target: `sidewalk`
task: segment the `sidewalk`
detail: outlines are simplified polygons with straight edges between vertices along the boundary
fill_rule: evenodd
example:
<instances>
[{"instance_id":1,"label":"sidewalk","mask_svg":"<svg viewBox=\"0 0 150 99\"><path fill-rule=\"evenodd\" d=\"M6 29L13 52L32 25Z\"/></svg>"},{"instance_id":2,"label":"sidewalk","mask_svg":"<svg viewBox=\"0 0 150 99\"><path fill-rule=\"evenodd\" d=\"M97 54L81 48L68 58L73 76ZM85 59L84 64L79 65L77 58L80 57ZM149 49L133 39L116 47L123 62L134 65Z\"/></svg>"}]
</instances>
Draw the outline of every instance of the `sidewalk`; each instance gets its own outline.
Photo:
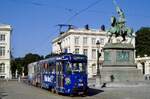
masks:
<instances>
[{"instance_id":1,"label":"sidewalk","mask_svg":"<svg viewBox=\"0 0 150 99\"><path fill-rule=\"evenodd\" d=\"M117 88L130 87L135 87L146 86L150 86L150 80L140 81L132 81L118 82L112 82L102 83L101 85L97 85L95 84L96 82L95 78L91 78L89 79L88 80L88 86L92 88L100 89L104 87L108 88L112 88L116 87Z\"/></svg>"}]
</instances>

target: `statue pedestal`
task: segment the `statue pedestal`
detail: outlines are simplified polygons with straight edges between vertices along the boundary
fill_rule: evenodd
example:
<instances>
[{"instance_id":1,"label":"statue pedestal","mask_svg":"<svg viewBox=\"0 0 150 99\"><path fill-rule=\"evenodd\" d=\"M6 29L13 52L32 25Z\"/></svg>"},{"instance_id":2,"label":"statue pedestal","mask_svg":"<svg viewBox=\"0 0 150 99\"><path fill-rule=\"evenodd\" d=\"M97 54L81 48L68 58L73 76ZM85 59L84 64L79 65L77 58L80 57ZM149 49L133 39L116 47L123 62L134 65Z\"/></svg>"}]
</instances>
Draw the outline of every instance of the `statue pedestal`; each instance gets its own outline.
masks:
<instances>
[{"instance_id":1,"label":"statue pedestal","mask_svg":"<svg viewBox=\"0 0 150 99\"><path fill-rule=\"evenodd\" d=\"M101 72L101 77L103 82L113 82L118 81L116 82L121 81L119 82L126 81L138 81L143 80L143 76L141 71L137 69L137 67L134 60L134 48L131 44L127 43L109 43L104 46L104 61L103 66Z\"/></svg>"}]
</instances>

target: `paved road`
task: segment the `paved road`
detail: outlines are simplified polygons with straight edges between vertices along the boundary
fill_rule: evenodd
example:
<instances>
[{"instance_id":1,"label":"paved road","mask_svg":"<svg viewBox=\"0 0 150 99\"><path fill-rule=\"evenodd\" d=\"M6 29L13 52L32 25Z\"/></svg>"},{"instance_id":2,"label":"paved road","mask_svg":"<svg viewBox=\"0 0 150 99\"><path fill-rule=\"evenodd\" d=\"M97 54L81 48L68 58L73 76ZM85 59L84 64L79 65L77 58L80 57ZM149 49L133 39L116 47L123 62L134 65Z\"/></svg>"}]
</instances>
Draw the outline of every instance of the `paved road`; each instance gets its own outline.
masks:
<instances>
[{"instance_id":1,"label":"paved road","mask_svg":"<svg viewBox=\"0 0 150 99\"><path fill-rule=\"evenodd\" d=\"M27 85L27 84L15 81L10 81L8 82L4 81L0 81L0 99L150 99L150 86L141 86L137 87L119 88L104 88L100 90L92 89L89 90L88 96L84 97L77 96L73 97L72 97L61 95L54 94L46 90L42 89Z\"/></svg>"},{"instance_id":2,"label":"paved road","mask_svg":"<svg viewBox=\"0 0 150 99\"><path fill-rule=\"evenodd\" d=\"M95 97L93 96L101 92L100 90L92 89L90 89L89 93L90 93L87 97L83 97L79 96L72 97L63 95L60 95L54 94L47 90L38 88L33 86L28 85L22 82L12 81L0 81L0 97L3 99L73 99L71 98L76 99L83 99L81 98L90 99L96 99L92 97Z\"/></svg>"}]
</instances>

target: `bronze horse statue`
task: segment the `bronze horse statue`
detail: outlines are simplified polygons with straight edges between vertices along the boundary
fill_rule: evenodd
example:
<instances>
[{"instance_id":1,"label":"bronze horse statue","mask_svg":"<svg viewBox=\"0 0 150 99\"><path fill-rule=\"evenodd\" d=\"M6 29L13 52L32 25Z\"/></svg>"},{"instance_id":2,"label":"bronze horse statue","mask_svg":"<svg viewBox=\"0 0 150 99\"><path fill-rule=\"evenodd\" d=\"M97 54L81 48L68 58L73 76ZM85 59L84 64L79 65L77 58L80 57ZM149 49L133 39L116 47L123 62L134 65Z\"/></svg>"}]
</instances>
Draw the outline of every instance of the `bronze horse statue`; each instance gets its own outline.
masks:
<instances>
[{"instance_id":1,"label":"bronze horse statue","mask_svg":"<svg viewBox=\"0 0 150 99\"><path fill-rule=\"evenodd\" d=\"M119 7L119 6L116 5L116 4L115 2L116 7L116 10L118 14L119 18L119 20L115 19L117 18L113 16L111 18L111 27L107 32L108 36L110 37L108 41L110 44L111 38L114 34L116 38L117 37L121 36L123 39L122 41L125 41L126 40L126 36L130 37L131 39L133 37L132 33L133 35L133 29L129 28L130 27L125 26L125 16L123 12Z\"/></svg>"}]
</instances>

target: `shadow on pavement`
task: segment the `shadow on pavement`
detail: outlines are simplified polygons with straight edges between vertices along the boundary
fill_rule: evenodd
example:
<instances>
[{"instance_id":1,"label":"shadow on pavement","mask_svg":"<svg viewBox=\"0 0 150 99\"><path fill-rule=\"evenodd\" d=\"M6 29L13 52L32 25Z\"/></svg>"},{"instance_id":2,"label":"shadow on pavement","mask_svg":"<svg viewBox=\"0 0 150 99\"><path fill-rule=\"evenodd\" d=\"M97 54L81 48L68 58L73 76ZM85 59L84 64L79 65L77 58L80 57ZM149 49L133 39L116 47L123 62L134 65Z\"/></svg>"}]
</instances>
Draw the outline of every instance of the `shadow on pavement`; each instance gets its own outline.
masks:
<instances>
[{"instance_id":1,"label":"shadow on pavement","mask_svg":"<svg viewBox=\"0 0 150 99\"><path fill-rule=\"evenodd\" d=\"M98 94L105 91L101 90L92 88L89 88L88 91L88 95L86 96L93 96Z\"/></svg>"},{"instance_id":2,"label":"shadow on pavement","mask_svg":"<svg viewBox=\"0 0 150 99\"><path fill-rule=\"evenodd\" d=\"M79 95L75 94L72 96L71 97L80 97L93 96L105 91L97 89L91 88L89 88L88 91L89 92L85 95ZM58 94L64 96L69 96L70 97L70 95L61 93Z\"/></svg>"}]
</instances>

